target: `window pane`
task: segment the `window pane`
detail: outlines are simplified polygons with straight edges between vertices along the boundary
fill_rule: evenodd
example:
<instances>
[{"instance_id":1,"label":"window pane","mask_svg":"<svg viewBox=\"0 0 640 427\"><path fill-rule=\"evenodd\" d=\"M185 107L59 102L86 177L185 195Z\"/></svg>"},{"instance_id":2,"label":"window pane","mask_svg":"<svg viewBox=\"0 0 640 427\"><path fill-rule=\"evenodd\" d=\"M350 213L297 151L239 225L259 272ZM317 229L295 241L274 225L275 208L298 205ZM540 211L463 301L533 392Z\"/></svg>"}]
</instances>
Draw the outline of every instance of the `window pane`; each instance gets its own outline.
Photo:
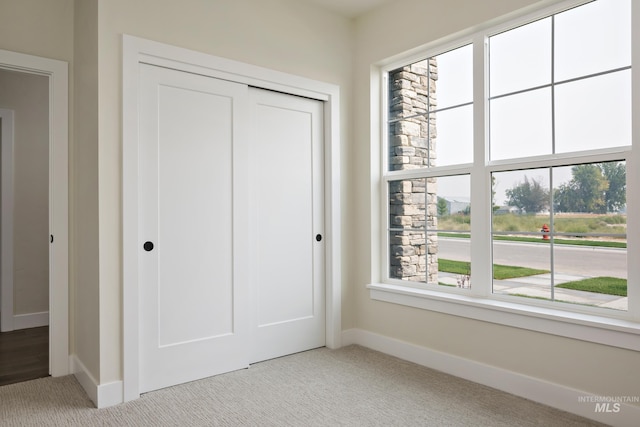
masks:
<instances>
[{"instance_id":1,"label":"window pane","mask_svg":"<svg viewBox=\"0 0 640 427\"><path fill-rule=\"evenodd\" d=\"M490 73L490 97L551 83L551 18L546 18L494 36L489 38L490 48L490 57L489 61Z\"/></svg>"},{"instance_id":2,"label":"window pane","mask_svg":"<svg viewBox=\"0 0 640 427\"><path fill-rule=\"evenodd\" d=\"M472 57L472 46L468 45L442 54L395 70L389 73L389 134L388 138L389 170L394 171L457 164L462 162L449 154L455 150L472 151L472 106L454 108L457 112L449 112L449 108L472 102L473 96ZM441 133L446 140L446 146L442 142L440 153L436 151L437 133ZM457 124L452 126L452 120L458 120ZM437 118L441 114L442 124Z\"/></svg>"},{"instance_id":3,"label":"window pane","mask_svg":"<svg viewBox=\"0 0 640 427\"><path fill-rule=\"evenodd\" d=\"M426 225L426 178L391 181L389 185L389 222L390 234L389 238L390 250L390 278L424 282L426 278L426 245L425 241Z\"/></svg>"},{"instance_id":4,"label":"window pane","mask_svg":"<svg viewBox=\"0 0 640 427\"><path fill-rule=\"evenodd\" d=\"M627 310L626 193L626 162L606 162L560 167L501 172L492 174L494 198L496 205L492 219L493 249L494 292L520 296L623 310ZM554 182L551 192L549 182Z\"/></svg>"},{"instance_id":5,"label":"window pane","mask_svg":"<svg viewBox=\"0 0 640 427\"><path fill-rule=\"evenodd\" d=\"M437 178L437 227L440 233L428 233L436 239L428 248L430 256L433 258L437 257L437 281L431 282L446 286L453 286L461 288L471 288L470 251L470 222L471 218L470 189L470 175L465 175L442 177Z\"/></svg>"},{"instance_id":6,"label":"window pane","mask_svg":"<svg viewBox=\"0 0 640 427\"><path fill-rule=\"evenodd\" d=\"M429 148L429 132L435 132L435 127L429 125L428 117L425 115L399 121L389 124L388 148L389 158L389 170L393 171L413 169L427 167L436 160L429 157L434 154ZM434 117L431 121L435 121ZM431 141L435 141L434 137Z\"/></svg>"},{"instance_id":7,"label":"window pane","mask_svg":"<svg viewBox=\"0 0 640 427\"><path fill-rule=\"evenodd\" d=\"M435 82L437 78L437 74L430 76L430 60L423 60L389 72L389 120L393 121L400 118L409 117L419 114L423 114L435 107L429 105L435 103L435 97L429 98L430 90L432 94L435 92Z\"/></svg>"},{"instance_id":8,"label":"window pane","mask_svg":"<svg viewBox=\"0 0 640 427\"><path fill-rule=\"evenodd\" d=\"M434 65L437 65L436 86L436 91L437 109L447 108L453 106L472 102L473 98L472 45L468 45L436 56Z\"/></svg>"},{"instance_id":9,"label":"window pane","mask_svg":"<svg viewBox=\"0 0 640 427\"><path fill-rule=\"evenodd\" d=\"M493 292L536 299L552 299L552 262L550 240L551 221L550 212L551 199L550 186L550 168L500 172L492 174L492 185L495 205L492 218L493 243Z\"/></svg>"},{"instance_id":10,"label":"window pane","mask_svg":"<svg viewBox=\"0 0 640 427\"><path fill-rule=\"evenodd\" d=\"M625 162L607 162L553 168L554 196L554 279L556 300L622 310L627 310L626 290L627 286L626 213L626 169Z\"/></svg>"},{"instance_id":11,"label":"window pane","mask_svg":"<svg viewBox=\"0 0 640 427\"><path fill-rule=\"evenodd\" d=\"M470 175L458 175L443 177L433 178L436 199L433 214L437 216L437 222L434 223L434 227L439 231L454 232L468 232L470 229L470 214L471 210L470 197Z\"/></svg>"},{"instance_id":12,"label":"window pane","mask_svg":"<svg viewBox=\"0 0 640 427\"><path fill-rule=\"evenodd\" d=\"M556 15L554 31L555 41L555 81L561 81L567 79L631 65L631 0L609 0L592 2Z\"/></svg>"},{"instance_id":13,"label":"window pane","mask_svg":"<svg viewBox=\"0 0 640 427\"><path fill-rule=\"evenodd\" d=\"M435 138L432 137L432 142L431 146L435 151L435 155L432 161L432 166L441 166L468 163L473 162L473 107L469 105L435 113L437 126Z\"/></svg>"},{"instance_id":14,"label":"window pane","mask_svg":"<svg viewBox=\"0 0 640 427\"><path fill-rule=\"evenodd\" d=\"M551 201L550 196L549 173L550 169L546 168L541 169L510 171L493 173L492 178L494 197L493 230L504 232L538 232L544 223L549 224L549 210Z\"/></svg>"},{"instance_id":15,"label":"window pane","mask_svg":"<svg viewBox=\"0 0 640 427\"><path fill-rule=\"evenodd\" d=\"M500 98L490 101L490 151L492 160L496 160L548 154L552 154L551 90L546 88Z\"/></svg>"},{"instance_id":16,"label":"window pane","mask_svg":"<svg viewBox=\"0 0 640 427\"><path fill-rule=\"evenodd\" d=\"M417 282L425 282L426 272L426 258L424 238L426 232L422 231L390 231L390 269L389 274L391 279L398 279Z\"/></svg>"},{"instance_id":17,"label":"window pane","mask_svg":"<svg viewBox=\"0 0 640 427\"><path fill-rule=\"evenodd\" d=\"M627 262L626 249L608 248L588 246L574 246L567 244L554 244L554 300L556 301L587 305L624 311L628 310L627 285ZM566 240L565 236L555 238L554 242L562 242ZM595 237L584 237L581 239L587 242L592 239L601 241Z\"/></svg>"},{"instance_id":18,"label":"window pane","mask_svg":"<svg viewBox=\"0 0 640 427\"><path fill-rule=\"evenodd\" d=\"M408 179L389 182L390 278L433 284L457 285L457 280L469 287L470 277L458 278L461 274L467 276L468 264L470 257L469 235L470 225L470 175L447 177ZM442 263L446 264L440 273Z\"/></svg>"},{"instance_id":19,"label":"window pane","mask_svg":"<svg viewBox=\"0 0 640 427\"><path fill-rule=\"evenodd\" d=\"M558 85L555 90L556 110L556 149L557 153L631 145L631 70L618 72Z\"/></svg>"},{"instance_id":20,"label":"window pane","mask_svg":"<svg viewBox=\"0 0 640 427\"><path fill-rule=\"evenodd\" d=\"M437 263L438 271L437 275L438 285L468 289L471 288L470 242L470 238L466 238L462 234L457 237L453 234L449 236L444 237L438 236L438 242ZM435 233L429 233L430 235Z\"/></svg>"},{"instance_id":21,"label":"window pane","mask_svg":"<svg viewBox=\"0 0 640 427\"><path fill-rule=\"evenodd\" d=\"M523 243L522 240L534 240L530 235L519 235L515 233L506 237L494 235L492 248L493 252L493 292L499 294L506 294L537 299L551 299L552 295L551 284L551 249L549 244L540 237L538 243Z\"/></svg>"}]
</instances>

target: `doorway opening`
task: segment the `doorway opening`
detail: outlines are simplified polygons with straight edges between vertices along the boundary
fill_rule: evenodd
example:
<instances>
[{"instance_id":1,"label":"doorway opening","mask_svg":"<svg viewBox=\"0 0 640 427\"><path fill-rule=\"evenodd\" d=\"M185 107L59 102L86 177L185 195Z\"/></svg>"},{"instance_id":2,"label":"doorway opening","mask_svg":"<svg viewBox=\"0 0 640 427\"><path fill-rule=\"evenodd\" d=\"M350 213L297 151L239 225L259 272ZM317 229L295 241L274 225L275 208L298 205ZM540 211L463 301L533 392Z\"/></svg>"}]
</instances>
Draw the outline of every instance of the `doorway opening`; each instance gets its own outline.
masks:
<instances>
[{"instance_id":1,"label":"doorway opening","mask_svg":"<svg viewBox=\"0 0 640 427\"><path fill-rule=\"evenodd\" d=\"M0 235L2 242L0 249L1 288L0 325L0 347L3 353L3 362L0 366L0 385L48 375L49 249L48 234L49 200L49 143L49 77L43 75L0 69L0 119L6 131L1 134L1 219Z\"/></svg>"},{"instance_id":2,"label":"doorway opening","mask_svg":"<svg viewBox=\"0 0 640 427\"><path fill-rule=\"evenodd\" d=\"M0 366L0 385L27 380L49 375L58 376L69 374L68 287L68 66L65 62L0 50L0 127L1 131L0 170L0 332L0 351L2 355Z\"/></svg>"}]
</instances>

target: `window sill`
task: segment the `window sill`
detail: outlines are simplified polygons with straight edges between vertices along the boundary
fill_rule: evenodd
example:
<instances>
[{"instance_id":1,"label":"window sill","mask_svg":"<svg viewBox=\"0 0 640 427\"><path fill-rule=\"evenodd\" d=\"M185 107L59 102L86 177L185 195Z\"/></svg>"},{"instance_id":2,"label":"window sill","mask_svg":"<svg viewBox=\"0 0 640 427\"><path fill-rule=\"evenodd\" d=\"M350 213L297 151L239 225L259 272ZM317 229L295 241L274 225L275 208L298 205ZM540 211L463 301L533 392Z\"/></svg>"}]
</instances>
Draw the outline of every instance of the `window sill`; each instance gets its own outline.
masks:
<instances>
[{"instance_id":1,"label":"window sill","mask_svg":"<svg viewBox=\"0 0 640 427\"><path fill-rule=\"evenodd\" d=\"M520 304L490 299L389 284L376 283L367 286L370 291L370 297L374 300L382 301L488 322L607 345L640 352L640 323L625 320Z\"/></svg>"}]
</instances>

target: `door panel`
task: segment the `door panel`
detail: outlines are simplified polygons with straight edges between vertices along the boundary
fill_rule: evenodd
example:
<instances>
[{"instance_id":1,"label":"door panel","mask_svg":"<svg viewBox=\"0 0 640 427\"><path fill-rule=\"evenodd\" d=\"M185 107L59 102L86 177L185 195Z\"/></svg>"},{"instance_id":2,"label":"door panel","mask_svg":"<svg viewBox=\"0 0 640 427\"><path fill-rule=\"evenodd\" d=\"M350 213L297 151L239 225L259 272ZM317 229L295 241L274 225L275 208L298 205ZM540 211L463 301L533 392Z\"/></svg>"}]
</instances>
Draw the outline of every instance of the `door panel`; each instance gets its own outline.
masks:
<instances>
[{"instance_id":1,"label":"door panel","mask_svg":"<svg viewBox=\"0 0 640 427\"><path fill-rule=\"evenodd\" d=\"M211 93L167 86L159 86L159 126L158 211L158 267L159 271L158 298L159 346L172 345L193 340L209 338L232 333L232 230L232 137L231 132L232 110L232 98ZM189 314L185 317L185 308Z\"/></svg>"},{"instance_id":2,"label":"door panel","mask_svg":"<svg viewBox=\"0 0 640 427\"><path fill-rule=\"evenodd\" d=\"M246 275L237 255L246 240L245 205L241 206L243 198L233 196L246 191L240 165L235 160L244 143L242 132L247 109L247 86L153 66L141 65L140 148L140 281L140 388L143 392L246 367L248 363L248 299ZM144 242L152 242L153 249L145 251Z\"/></svg>"},{"instance_id":3,"label":"door panel","mask_svg":"<svg viewBox=\"0 0 640 427\"><path fill-rule=\"evenodd\" d=\"M253 130L249 149L251 233L251 296L253 303L253 326L251 363L325 345L324 240L316 241L316 235L323 235L323 127L322 102L253 88L251 94Z\"/></svg>"}]
</instances>

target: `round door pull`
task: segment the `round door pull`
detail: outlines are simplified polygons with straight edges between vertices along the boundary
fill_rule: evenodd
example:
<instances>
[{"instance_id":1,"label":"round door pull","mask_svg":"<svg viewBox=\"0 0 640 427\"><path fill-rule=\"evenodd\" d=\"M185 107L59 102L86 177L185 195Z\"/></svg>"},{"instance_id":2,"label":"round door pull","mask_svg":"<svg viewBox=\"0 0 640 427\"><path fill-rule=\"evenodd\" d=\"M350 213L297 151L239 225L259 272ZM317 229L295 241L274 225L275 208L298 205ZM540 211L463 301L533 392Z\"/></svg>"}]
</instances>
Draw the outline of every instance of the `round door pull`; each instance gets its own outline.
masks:
<instances>
[{"instance_id":1,"label":"round door pull","mask_svg":"<svg viewBox=\"0 0 640 427\"><path fill-rule=\"evenodd\" d=\"M143 246L144 250L149 252L149 251L153 250L154 246L154 244L150 241L146 241Z\"/></svg>"},{"instance_id":2,"label":"round door pull","mask_svg":"<svg viewBox=\"0 0 640 427\"><path fill-rule=\"evenodd\" d=\"M317 234L316 237L316 241L320 242L322 240L322 236L321 234Z\"/></svg>"}]
</instances>

